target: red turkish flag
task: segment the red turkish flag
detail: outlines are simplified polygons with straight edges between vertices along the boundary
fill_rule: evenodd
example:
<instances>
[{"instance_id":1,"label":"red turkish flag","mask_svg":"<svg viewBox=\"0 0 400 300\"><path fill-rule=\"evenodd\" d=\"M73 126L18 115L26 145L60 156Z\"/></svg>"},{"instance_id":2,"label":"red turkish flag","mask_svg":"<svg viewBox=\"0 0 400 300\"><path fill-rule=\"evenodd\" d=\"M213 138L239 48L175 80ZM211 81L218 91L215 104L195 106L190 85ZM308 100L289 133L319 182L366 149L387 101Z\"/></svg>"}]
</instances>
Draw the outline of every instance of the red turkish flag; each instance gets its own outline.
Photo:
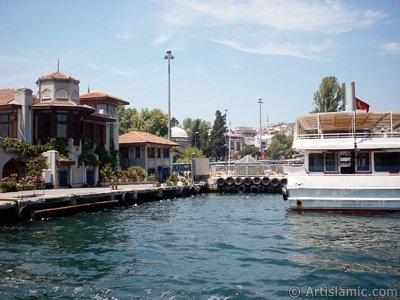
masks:
<instances>
[{"instance_id":1,"label":"red turkish flag","mask_svg":"<svg viewBox=\"0 0 400 300\"><path fill-rule=\"evenodd\" d=\"M361 100L356 97L355 99L356 103L356 109L359 110L363 110L369 112L369 107L371 106L365 102Z\"/></svg>"}]
</instances>

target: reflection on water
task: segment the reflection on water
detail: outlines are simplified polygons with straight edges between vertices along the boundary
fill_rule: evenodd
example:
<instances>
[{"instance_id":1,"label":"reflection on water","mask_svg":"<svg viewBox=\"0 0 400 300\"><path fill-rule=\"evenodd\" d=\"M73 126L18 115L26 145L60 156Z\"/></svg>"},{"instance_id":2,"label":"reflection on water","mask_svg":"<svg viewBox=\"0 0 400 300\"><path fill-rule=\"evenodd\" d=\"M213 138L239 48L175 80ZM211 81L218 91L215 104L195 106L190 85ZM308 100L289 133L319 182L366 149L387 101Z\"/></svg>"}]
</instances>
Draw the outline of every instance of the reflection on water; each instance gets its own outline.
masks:
<instances>
[{"instance_id":1,"label":"reflection on water","mask_svg":"<svg viewBox=\"0 0 400 300\"><path fill-rule=\"evenodd\" d=\"M312 213L302 214L287 212L286 216L290 229L286 236L296 241L298 249L289 255L289 259L294 262L310 266L316 270L330 271L328 280L335 282L341 281L345 285L378 286L398 287L400 282L399 276L400 272L400 214L373 216L356 216ZM339 280L343 273L350 275L347 281ZM360 281L359 280L363 273L371 275ZM339 277L334 275L333 271L339 271Z\"/></svg>"},{"instance_id":2,"label":"reflection on water","mask_svg":"<svg viewBox=\"0 0 400 300\"><path fill-rule=\"evenodd\" d=\"M140 206L78 215L41 222L32 222L11 227L0 228L0 299L52 298L113 299L185 299L189 298L198 299L267 299L288 298L288 288L293 285L304 286L341 285L383 288L398 287L400 282L399 215L375 216L350 216L315 214L299 214L286 211L280 195L222 195L210 194L178 200L148 203Z\"/></svg>"}]
</instances>

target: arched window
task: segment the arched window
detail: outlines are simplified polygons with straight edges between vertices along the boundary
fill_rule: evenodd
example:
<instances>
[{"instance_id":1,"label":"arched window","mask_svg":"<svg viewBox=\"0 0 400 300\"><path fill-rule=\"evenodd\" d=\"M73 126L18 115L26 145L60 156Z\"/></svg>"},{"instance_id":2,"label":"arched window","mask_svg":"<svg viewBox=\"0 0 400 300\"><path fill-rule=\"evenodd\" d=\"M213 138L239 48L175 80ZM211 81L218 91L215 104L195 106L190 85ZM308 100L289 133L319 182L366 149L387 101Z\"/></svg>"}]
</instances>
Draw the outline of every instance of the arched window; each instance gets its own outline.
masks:
<instances>
[{"instance_id":1,"label":"arched window","mask_svg":"<svg viewBox=\"0 0 400 300\"><path fill-rule=\"evenodd\" d=\"M43 89L42 96L42 100L51 100L52 96L52 94L51 90L47 89L45 89L44 91Z\"/></svg>"},{"instance_id":2,"label":"arched window","mask_svg":"<svg viewBox=\"0 0 400 300\"><path fill-rule=\"evenodd\" d=\"M77 102L78 100L78 94L75 90L74 92L73 90L71 100Z\"/></svg>"},{"instance_id":3,"label":"arched window","mask_svg":"<svg viewBox=\"0 0 400 300\"><path fill-rule=\"evenodd\" d=\"M56 94L57 99L62 99L64 100L68 99L68 93L67 91L63 89L59 89Z\"/></svg>"}]
</instances>

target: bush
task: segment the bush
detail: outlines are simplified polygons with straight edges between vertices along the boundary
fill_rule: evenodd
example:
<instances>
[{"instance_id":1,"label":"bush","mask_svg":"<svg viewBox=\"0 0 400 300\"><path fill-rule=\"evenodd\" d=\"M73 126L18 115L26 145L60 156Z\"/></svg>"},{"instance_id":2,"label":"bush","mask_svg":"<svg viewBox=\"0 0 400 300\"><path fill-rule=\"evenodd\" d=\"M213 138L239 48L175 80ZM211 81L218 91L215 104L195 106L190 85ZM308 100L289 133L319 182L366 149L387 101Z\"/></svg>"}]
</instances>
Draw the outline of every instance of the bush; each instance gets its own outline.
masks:
<instances>
[{"instance_id":1,"label":"bush","mask_svg":"<svg viewBox=\"0 0 400 300\"><path fill-rule=\"evenodd\" d=\"M146 176L146 172L143 167L139 166L133 166L129 167L127 171L128 171L128 178L136 180L136 179L143 180ZM135 178L132 178L133 177Z\"/></svg>"}]
</instances>

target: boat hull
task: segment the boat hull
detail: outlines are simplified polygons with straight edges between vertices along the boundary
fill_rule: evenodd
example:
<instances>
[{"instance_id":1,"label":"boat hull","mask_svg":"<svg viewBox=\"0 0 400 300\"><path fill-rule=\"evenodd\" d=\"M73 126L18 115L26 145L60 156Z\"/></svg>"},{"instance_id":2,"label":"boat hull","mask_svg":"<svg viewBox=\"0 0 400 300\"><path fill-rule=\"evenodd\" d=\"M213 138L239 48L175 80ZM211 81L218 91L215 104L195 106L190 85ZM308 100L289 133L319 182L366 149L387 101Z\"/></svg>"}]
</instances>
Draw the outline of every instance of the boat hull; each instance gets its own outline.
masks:
<instances>
[{"instance_id":1,"label":"boat hull","mask_svg":"<svg viewBox=\"0 0 400 300\"><path fill-rule=\"evenodd\" d=\"M330 212L337 213L380 213L400 211L400 188L379 188L375 187L351 188L321 188L293 187L289 190L287 199L291 210L300 211Z\"/></svg>"}]
</instances>

